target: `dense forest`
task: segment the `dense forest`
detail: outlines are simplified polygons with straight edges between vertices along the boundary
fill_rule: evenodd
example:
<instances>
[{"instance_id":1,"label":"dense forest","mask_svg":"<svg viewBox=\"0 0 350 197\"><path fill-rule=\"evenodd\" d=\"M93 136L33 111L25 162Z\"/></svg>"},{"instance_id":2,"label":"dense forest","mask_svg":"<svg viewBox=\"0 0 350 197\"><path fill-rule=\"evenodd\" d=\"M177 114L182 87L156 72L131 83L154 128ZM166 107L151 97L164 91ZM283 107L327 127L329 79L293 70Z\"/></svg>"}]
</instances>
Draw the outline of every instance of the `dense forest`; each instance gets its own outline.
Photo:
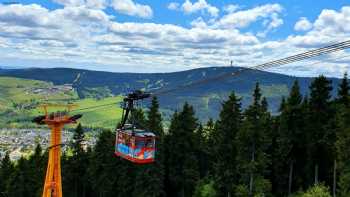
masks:
<instances>
[{"instance_id":1,"label":"dense forest","mask_svg":"<svg viewBox=\"0 0 350 197\"><path fill-rule=\"evenodd\" d=\"M310 86L309 95L302 95L297 80L293 86L288 97L282 99L278 115L271 115L268 109L268 103L257 83L252 94L253 98L250 105L242 110L240 98L233 92L223 104L218 120L211 120L202 125L196 118L194 108L188 104L172 115L170 127L166 130L162 127L162 119L157 98L153 98L151 107L144 112L140 109L133 112L139 123L158 135L156 163L145 165L136 165L114 156L115 132L108 130L102 131L94 147L83 148L84 129L80 124L76 128L69 151L63 153L62 162L63 192L64 196L79 197L87 196L106 197L112 196L129 197L254 197L266 196L323 197L333 196L350 197L350 108L349 83L346 73L339 87L332 87L330 80L323 76L315 78ZM0 163L0 196L23 197L40 196L47 162L47 153L38 145L33 154L27 158L22 158L15 162L10 160L7 154ZM337 97L331 97L332 88L337 88Z\"/></svg>"}]
</instances>

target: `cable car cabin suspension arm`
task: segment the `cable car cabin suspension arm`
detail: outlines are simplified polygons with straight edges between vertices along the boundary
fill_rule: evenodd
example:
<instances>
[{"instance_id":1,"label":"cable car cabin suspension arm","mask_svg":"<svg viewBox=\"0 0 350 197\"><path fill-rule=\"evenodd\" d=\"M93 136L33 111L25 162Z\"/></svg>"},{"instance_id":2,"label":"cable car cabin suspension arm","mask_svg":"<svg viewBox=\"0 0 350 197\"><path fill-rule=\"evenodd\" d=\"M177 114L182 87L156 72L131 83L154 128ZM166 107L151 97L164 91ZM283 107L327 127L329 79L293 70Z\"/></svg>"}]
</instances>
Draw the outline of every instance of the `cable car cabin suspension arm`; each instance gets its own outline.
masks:
<instances>
[{"instance_id":1,"label":"cable car cabin suspension arm","mask_svg":"<svg viewBox=\"0 0 350 197\"><path fill-rule=\"evenodd\" d=\"M122 120L120 126L120 128L123 128L128 118L129 114L131 114L133 109L134 109L134 105L138 100L142 100L150 97L151 94L150 93L146 93L140 90L137 90L133 92L128 94L124 99L123 101L124 103L123 109Z\"/></svg>"}]
</instances>

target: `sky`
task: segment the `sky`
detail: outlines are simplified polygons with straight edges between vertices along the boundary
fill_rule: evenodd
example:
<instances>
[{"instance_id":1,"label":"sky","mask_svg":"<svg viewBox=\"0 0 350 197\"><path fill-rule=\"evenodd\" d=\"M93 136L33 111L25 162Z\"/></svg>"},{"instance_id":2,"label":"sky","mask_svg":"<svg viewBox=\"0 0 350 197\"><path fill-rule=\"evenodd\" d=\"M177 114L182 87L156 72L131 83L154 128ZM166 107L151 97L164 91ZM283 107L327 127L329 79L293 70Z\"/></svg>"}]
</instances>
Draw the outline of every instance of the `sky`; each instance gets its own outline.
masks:
<instances>
[{"instance_id":1,"label":"sky","mask_svg":"<svg viewBox=\"0 0 350 197\"><path fill-rule=\"evenodd\" d=\"M231 60L233 66L249 67L341 41L350 40L350 2L346 0L235 0L16 0L0 0L0 60L0 66L13 67L66 67L117 72L171 72L211 66L230 66ZM268 70L295 76L316 76L321 74L333 77L341 77L346 71L350 71L350 51L343 51L305 61Z\"/></svg>"}]
</instances>

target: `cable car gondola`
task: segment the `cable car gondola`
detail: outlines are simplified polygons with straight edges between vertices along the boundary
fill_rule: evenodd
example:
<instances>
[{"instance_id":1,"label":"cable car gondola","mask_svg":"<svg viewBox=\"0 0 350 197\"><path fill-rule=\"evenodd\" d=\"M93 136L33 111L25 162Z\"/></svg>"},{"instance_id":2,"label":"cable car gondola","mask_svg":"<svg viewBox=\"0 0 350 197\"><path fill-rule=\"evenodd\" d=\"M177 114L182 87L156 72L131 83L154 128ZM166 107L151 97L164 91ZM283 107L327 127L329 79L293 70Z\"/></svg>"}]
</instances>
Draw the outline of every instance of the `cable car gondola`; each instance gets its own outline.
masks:
<instances>
[{"instance_id":1,"label":"cable car gondola","mask_svg":"<svg viewBox=\"0 0 350 197\"><path fill-rule=\"evenodd\" d=\"M128 160L134 163L145 164L154 162L156 149L155 144L156 140L156 136L153 132L144 130L145 129L136 128L132 112L134 108L135 103L140 100L150 97L150 94L138 90L127 95L124 99L123 112L122 121L119 127L117 127L116 132L115 155ZM125 124L129 116L129 112L131 117L131 124Z\"/></svg>"}]
</instances>

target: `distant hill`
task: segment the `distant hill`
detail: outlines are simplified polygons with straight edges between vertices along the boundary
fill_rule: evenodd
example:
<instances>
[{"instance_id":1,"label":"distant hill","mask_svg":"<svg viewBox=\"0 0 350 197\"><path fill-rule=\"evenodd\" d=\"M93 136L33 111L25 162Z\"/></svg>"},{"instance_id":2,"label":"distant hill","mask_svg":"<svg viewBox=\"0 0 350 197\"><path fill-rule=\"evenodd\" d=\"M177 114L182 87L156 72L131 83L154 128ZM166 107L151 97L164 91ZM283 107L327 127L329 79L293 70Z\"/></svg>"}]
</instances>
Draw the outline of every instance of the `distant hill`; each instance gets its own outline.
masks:
<instances>
[{"instance_id":1,"label":"distant hill","mask_svg":"<svg viewBox=\"0 0 350 197\"><path fill-rule=\"evenodd\" d=\"M220 75L229 72L237 71L238 67L211 67L207 68L202 68L185 71L168 73L117 73L64 68L51 68L43 69L39 68L21 69L0 69L0 76L7 76L51 82L56 85L71 84L77 91L80 98L88 97L92 94L111 93L116 95L123 94L136 89L141 89L149 91L164 90L195 82L206 78ZM243 108L251 102L251 94L256 82L259 82L262 88L263 96L267 97L272 112L277 112L280 103L281 97L287 95L290 88L294 80L298 80L303 94L307 94L312 78L296 77L262 71L252 70L248 70L240 75L222 80L212 82L166 94L160 95L159 97L163 111L168 112L176 110L186 101L193 105L196 109L197 115L200 119L205 120L211 117L216 118L220 109L220 105L227 97L231 91L235 91L242 99ZM338 86L339 79L332 79L334 88Z\"/></svg>"},{"instance_id":2,"label":"distant hill","mask_svg":"<svg viewBox=\"0 0 350 197\"><path fill-rule=\"evenodd\" d=\"M12 66L0 66L0 69L19 69L22 67Z\"/></svg>"}]
</instances>

